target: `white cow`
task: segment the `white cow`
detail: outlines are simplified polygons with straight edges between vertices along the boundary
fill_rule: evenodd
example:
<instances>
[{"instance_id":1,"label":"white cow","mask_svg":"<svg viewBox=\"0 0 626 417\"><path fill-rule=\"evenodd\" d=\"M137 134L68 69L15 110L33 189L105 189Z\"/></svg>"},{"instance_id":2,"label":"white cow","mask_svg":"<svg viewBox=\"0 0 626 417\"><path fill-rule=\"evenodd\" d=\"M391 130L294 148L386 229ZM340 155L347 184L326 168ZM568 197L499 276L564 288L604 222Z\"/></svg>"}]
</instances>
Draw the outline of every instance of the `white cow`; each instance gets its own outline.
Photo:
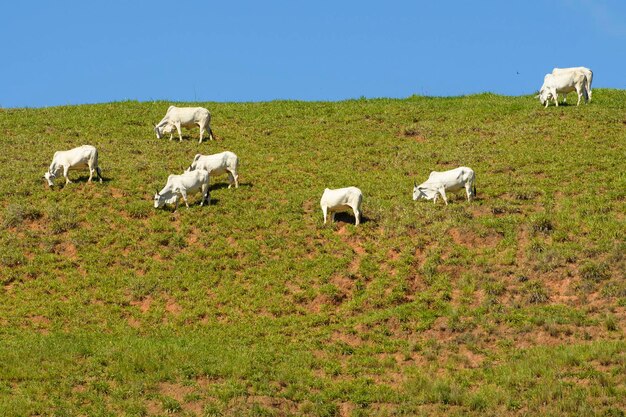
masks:
<instances>
[{"instance_id":1,"label":"white cow","mask_svg":"<svg viewBox=\"0 0 626 417\"><path fill-rule=\"evenodd\" d=\"M205 202L210 206L209 181L209 173L204 170L194 170L196 171L186 172L180 175L169 175L165 187L154 195L154 208L160 208L166 204L175 204L175 211L177 208L179 194L183 199L188 209L187 195L199 191L202 193L201 207Z\"/></svg>"},{"instance_id":2,"label":"white cow","mask_svg":"<svg viewBox=\"0 0 626 417\"><path fill-rule=\"evenodd\" d=\"M200 130L200 138L199 143L201 143L205 129L209 134L210 141L214 139L210 124L211 117L210 113L207 109L200 107L182 107L170 106L167 111L164 117L154 128L157 138L161 139L164 133L169 133L172 141L174 127L178 131L180 142L182 139L181 126L188 127L199 126Z\"/></svg>"},{"instance_id":3,"label":"white cow","mask_svg":"<svg viewBox=\"0 0 626 417\"><path fill-rule=\"evenodd\" d=\"M186 171L188 172L193 170L202 169L208 171L212 175L219 175L227 173L229 180L229 189L234 184L237 189L238 187L238 173L237 173L239 161L237 155L230 151L226 151L221 153L210 155L206 155L196 154L193 161L190 166Z\"/></svg>"},{"instance_id":4,"label":"white cow","mask_svg":"<svg viewBox=\"0 0 626 417\"><path fill-rule=\"evenodd\" d=\"M66 180L66 184L71 183L68 176L68 171L88 168L90 173L88 182L91 182L95 170L101 183L103 180L101 170L98 166L98 151L94 146L88 145L84 145L67 151L58 151L54 153L52 162L48 170L44 175L44 177L51 188L54 184L53 182L61 170Z\"/></svg>"},{"instance_id":5,"label":"white cow","mask_svg":"<svg viewBox=\"0 0 626 417\"><path fill-rule=\"evenodd\" d=\"M571 67L569 68L555 68L552 70L552 74L557 74L562 73L579 71L585 74L586 78L587 78L587 82L585 86L587 91L590 102L592 98L592 91L591 87L593 78L593 72L589 69L585 67ZM564 103L566 100L566 95L564 98Z\"/></svg>"},{"instance_id":6,"label":"white cow","mask_svg":"<svg viewBox=\"0 0 626 417\"><path fill-rule=\"evenodd\" d=\"M548 108L550 98L552 98L558 107L558 94L562 93L566 94L572 91L576 91L578 98L577 106L578 104L579 106L581 98L584 95L586 103L588 100L588 95L586 86L587 82L587 78L583 72L577 71L573 71L554 74L546 74L544 78L544 82L541 88L538 96L542 105Z\"/></svg>"},{"instance_id":7,"label":"white cow","mask_svg":"<svg viewBox=\"0 0 626 417\"><path fill-rule=\"evenodd\" d=\"M475 173L471 168L465 167L460 167L454 169L442 172L435 171L431 172L427 181L419 185L414 182L413 195L413 200L425 199L429 200L433 199L435 204L440 194L447 206L448 202L446 192L456 192L465 189L468 201L476 197L475 178Z\"/></svg>"},{"instance_id":8,"label":"white cow","mask_svg":"<svg viewBox=\"0 0 626 417\"><path fill-rule=\"evenodd\" d=\"M320 205L323 212L324 220L324 224L326 224L327 218L327 214L330 213L331 222L334 222L335 212L346 212L352 209L355 219L355 225L359 225L361 216L361 205L363 197L361 190L355 187L345 187L347 188L333 189L325 189L320 201Z\"/></svg>"}]
</instances>

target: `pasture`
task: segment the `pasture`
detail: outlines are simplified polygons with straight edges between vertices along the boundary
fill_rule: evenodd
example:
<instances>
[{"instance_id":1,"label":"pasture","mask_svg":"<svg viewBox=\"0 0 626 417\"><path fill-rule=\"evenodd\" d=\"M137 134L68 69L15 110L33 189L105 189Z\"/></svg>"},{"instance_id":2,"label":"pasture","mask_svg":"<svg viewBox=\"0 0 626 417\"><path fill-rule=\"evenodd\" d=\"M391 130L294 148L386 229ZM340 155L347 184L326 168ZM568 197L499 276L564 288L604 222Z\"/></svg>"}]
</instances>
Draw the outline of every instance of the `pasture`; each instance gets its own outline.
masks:
<instances>
[{"instance_id":1,"label":"pasture","mask_svg":"<svg viewBox=\"0 0 626 417\"><path fill-rule=\"evenodd\" d=\"M179 416L409 416L522 415L623 416L626 408L626 339L625 222L626 90L594 89L593 103L577 107L569 105L545 109L532 97L505 97L488 94L448 98L366 99L337 102L179 103L209 108L217 141L198 142L198 129L183 130L184 142L156 138L152 128L163 116L170 102L129 102L36 109L0 109L0 415ZM199 207L200 195L190 196L191 209L154 210L151 199L169 176L188 167L196 153L211 154L226 150L234 151L240 158L238 189L227 189L227 176L211 178L211 206ZM463 194L449 195L450 204L411 201L413 182L425 181L431 170L444 170L467 165L475 170L478 199L468 204ZM87 170L69 174L74 183L49 189L42 178L55 152L84 144L96 145L105 183L86 184ZM323 189L356 186L363 190L363 223L355 228L352 215L338 214L336 223L324 227L319 202Z\"/></svg>"}]
</instances>

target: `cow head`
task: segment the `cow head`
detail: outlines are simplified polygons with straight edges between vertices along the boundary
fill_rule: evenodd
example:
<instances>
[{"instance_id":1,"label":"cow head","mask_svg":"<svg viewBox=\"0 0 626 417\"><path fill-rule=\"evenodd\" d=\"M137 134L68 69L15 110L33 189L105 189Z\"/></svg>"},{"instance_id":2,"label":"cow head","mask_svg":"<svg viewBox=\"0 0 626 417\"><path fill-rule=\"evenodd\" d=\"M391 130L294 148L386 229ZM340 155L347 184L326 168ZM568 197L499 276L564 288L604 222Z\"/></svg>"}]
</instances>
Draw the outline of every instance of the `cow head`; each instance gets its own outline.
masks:
<instances>
[{"instance_id":1,"label":"cow head","mask_svg":"<svg viewBox=\"0 0 626 417\"><path fill-rule=\"evenodd\" d=\"M545 105L548 100L553 97L552 96L548 89L542 89L539 93L537 97L539 98L541 104L544 105Z\"/></svg>"},{"instance_id":2,"label":"cow head","mask_svg":"<svg viewBox=\"0 0 626 417\"><path fill-rule=\"evenodd\" d=\"M413 200L416 201L423 198L425 199L428 198L426 193L425 193L423 188L414 183L413 194Z\"/></svg>"},{"instance_id":3,"label":"cow head","mask_svg":"<svg viewBox=\"0 0 626 417\"><path fill-rule=\"evenodd\" d=\"M165 197L156 192L154 196L154 208L160 208L164 206L166 201Z\"/></svg>"},{"instance_id":4,"label":"cow head","mask_svg":"<svg viewBox=\"0 0 626 417\"><path fill-rule=\"evenodd\" d=\"M158 193L160 192L156 192L154 198L154 208L161 208L166 204L176 204L178 199L178 195L176 193L166 192L163 194Z\"/></svg>"},{"instance_id":5,"label":"cow head","mask_svg":"<svg viewBox=\"0 0 626 417\"><path fill-rule=\"evenodd\" d=\"M161 139L163 136L163 128L156 125L154 126L154 130L156 134L157 139Z\"/></svg>"},{"instance_id":6,"label":"cow head","mask_svg":"<svg viewBox=\"0 0 626 417\"><path fill-rule=\"evenodd\" d=\"M50 172L46 172L43 177L47 182L50 187L51 187L54 185L53 181L56 177L56 175L55 174Z\"/></svg>"}]
</instances>

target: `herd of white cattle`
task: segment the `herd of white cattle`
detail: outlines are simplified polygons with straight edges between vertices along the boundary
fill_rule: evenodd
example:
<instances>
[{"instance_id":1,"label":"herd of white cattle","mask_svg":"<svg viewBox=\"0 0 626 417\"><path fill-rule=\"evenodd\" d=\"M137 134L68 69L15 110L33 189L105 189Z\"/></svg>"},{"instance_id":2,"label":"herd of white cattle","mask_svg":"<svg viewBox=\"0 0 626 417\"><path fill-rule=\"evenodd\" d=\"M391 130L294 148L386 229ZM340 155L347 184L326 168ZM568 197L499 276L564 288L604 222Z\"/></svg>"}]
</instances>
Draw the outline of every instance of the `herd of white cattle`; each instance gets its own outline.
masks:
<instances>
[{"instance_id":1,"label":"herd of white cattle","mask_svg":"<svg viewBox=\"0 0 626 417\"><path fill-rule=\"evenodd\" d=\"M196 154L187 170L179 175L169 175L166 185L154 195L154 208L160 208L167 204L173 204L176 211L180 197L188 207L187 195L200 192L202 196L200 205L210 204L210 176L228 174L229 188L233 186L238 189L238 171L239 161L237 155L229 151L211 155ZM421 199L432 200L436 203L439 196L448 204L447 193L465 190L468 202L476 197L475 172L469 167L461 167L443 172L432 171L426 181L419 185L414 182L413 193L414 202ZM576 91L579 105L582 97L587 101L591 100L592 71L585 67L556 68L544 77L544 82L537 96L542 105L548 106L551 98L558 107L558 95ZM44 177L50 187L54 186L54 180L62 170L66 183L70 183L67 171L88 168L90 173L88 182L91 182L95 171L101 183L103 179L98 164L98 151L94 146L84 145L70 150L55 152L50 166ZM201 144L205 130L212 141L214 138L210 125L211 115L207 109L200 107L182 107L170 106L162 120L153 127L158 139L169 132L172 141L174 129L178 132L180 141L182 141L181 127L199 126ZM355 225L360 225L363 194L359 188L351 186L337 189L325 189L320 200L320 204L325 225L329 214L332 223L337 212L352 211L355 218Z\"/></svg>"}]
</instances>

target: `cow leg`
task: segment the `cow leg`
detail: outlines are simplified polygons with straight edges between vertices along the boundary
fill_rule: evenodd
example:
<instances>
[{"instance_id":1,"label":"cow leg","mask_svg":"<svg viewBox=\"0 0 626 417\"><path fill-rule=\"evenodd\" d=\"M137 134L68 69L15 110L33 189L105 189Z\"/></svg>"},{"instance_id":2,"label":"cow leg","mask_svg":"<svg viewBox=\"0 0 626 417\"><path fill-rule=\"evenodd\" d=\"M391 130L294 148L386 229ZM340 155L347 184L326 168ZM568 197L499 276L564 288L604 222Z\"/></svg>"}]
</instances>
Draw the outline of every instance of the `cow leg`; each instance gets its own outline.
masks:
<instances>
[{"instance_id":1,"label":"cow leg","mask_svg":"<svg viewBox=\"0 0 626 417\"><path fill-rule=\"evenodd\" d=\"M101 174L101 169L98 167L96 167L96 172L99 179L100 184L101 183L103 182L103 178Z\"/></svg>"},{"instance_id":2,"label":"cow leg","mask_svg":"<svg viewBox=\"0 0 626 417\"><path fill-rule=\"evenodd\" d=\"M355 219L355 226L357 226L360 224L360 220L361 214L357 207L352 207L353 212Z\"/></svg>"},{"instance_id":3,"label":"cow leg","mask_svg":"<svg viewBox=\"0 0 626 417\"><path fill-rule=\"evenodd\" d=\"M199 143L203 143L202 142L203 137L204 129L203 125L200 125L200 136Z\"/></svg>"},{"instance_id":4,"label":"cow leg","mask_svg":"<svg viewBox=\"0 0 626 417\"><path fill-rule=\"evenodd\" d=\"M179 135L179 141L182 142L182 136L181 127L180 123L176 123L175 126Z\"/></svg>"},{"instance_id":5,"label":"cow leg","mask_svg":"<svg viewBox=\"0 0 626 417\"><path fill-rule=\"evenodd\" d=\"M187 199L186 191L185 191L181 189L180 192L181 195L184 201L187 208L188 210L189 208L189 207Z\"/></svg>"},{"instance_id":6,"label":"cow leg","mask_svg":"<svg viewBox=\"0 0 626 417\"><path fill-rule=\"evenodd\" d=\"M469 203L471 201L472 193L471 189L472 187L469 181L465 183L465 187L468 201Z\"/></svg>"},{"instance_id":7,"label":"cow leg","mask_svg":"<svg viewBox=\"0 0 626 417\"><path fill-rule=\"evenodd\" d=\"M87 182L89 183L93 182L92 181L94 170L90 165L89 168L90 175Z\"/></svg>"},{"instance_id":8,"label":"cow leg","mask_svg":"<svg viewBox=\"0 0 626 417\"><path fill-rule=\"evenodd\" d=\"M214 140L214 138L212 130L210 127L211 126L206 127L208 128L209 139L212 140Z\"/></svg>"},{"instance_id":9,"label":"cow leg","mask_svg":"<svg viewBox=\"0 0 626 417\"><path fill-rule=\"evenodd\" d=\"M584 86L581 88L577 88L576 91L578 95L578 99L577 106L580 104L581 98L582 98L585 87ZM586 99L587 102L587 97L585 97Z\"/></svg>"},{"instance_id":10,"label":"cow leg","mask_svg":"<svg viewBox=\"0 0 626 417\"><path fill-rule=\"evenodd\" d=\"M327 222L327 213L328 209L325 205L324 207L322 207L324 222L325 225Z\"/></svg>"},{"instance_id":11,"label":"cow leg","mask_svg":"<svg viewBox=\"0 0 626 417\"><path fill-rule=\"evenodd\" d=\"M71 181L70 181L68 176L69 166L64 166L63 169L63 174L66 180L66 184L71 183L73 182Z\"/></svg>"},{"instance_id":12,"label":"cow leg","mask_svg":"<svg viewBox=\"0 0 626 417\"><path fill-rule=\"evenodd\" d=\"M202 200L200 205L203 206L205 201L207 202L207 205L210 205L210 201L209 188L208 186L204 186L202 190Z\"/></svg>"},{"instance_id":13,"label":"cow leg","mask_svg":"<svg viewBox=\"0 0 626 417\"><path fill-rule=\"evenodd\" d=\"M238 189L238 175L231 171L228 171L229 183L229 188L228 186L229 190L234 183L236 189L237 187Z\"/></svg>"},{"instance_id":14,"label":"cow leg","mask_svg":"<svg viewBox=\"0 0 626 417\"><path fill-rule=\"evenodd\" d=\"M445 204L448 205L448 200L445 192L445 188L444 187L440 187L439 190L438 190L441 195L443 200L444 200Z\"/></svg>"},{"instance_id":15,"label":"cow leg","mask_svg":"<svg viewBox=\"0 0 626 417\"><path fill-rule=\"evenodd\" d=\"M331 223L334 223L335 221L335 217L336 211L335 213L334 211L330 213L330 217Z\"/></svg>"}]
</instances>

